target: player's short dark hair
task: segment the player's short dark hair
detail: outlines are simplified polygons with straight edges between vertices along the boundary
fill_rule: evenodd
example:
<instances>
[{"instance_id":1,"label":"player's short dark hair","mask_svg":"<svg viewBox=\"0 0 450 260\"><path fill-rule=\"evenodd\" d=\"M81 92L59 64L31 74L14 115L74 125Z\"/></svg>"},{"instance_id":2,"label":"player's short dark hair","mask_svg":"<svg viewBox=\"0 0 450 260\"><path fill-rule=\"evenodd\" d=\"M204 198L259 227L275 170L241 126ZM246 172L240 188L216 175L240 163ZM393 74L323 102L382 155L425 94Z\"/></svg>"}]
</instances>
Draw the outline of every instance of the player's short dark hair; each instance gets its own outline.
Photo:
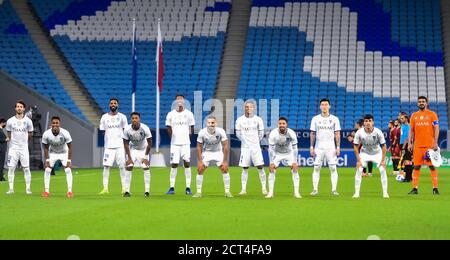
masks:
<instances>
[{"instance_id":1,"label":"player's short dark hair","mask_svg":"<svg viewBox=\"0 0 450 260\"><path fill-rule=\"evenodd\" d=\"M285 117L281 117L280 116L279 121L286 121L284 122L288 123L288 119Z\"/></svg>"},{"instance_id":2,"label":"player's short dark hair","mask_svg":"<svg viewBox=\"0 0 450 260\"><path fill-rule=\"evenodd\" d=\"M5 120L7 119L1 118L0 118L0 124L8 122Z\"/></svg>"},{"instance_id":3,"label":"player's short dark hair","mask_svg":"<svg viewBox=\"0 0 450 260\"><path fill-rule=\"evenodd\" d=\"M115 98L110 98L109 103L111 103L111 101L116 101L119 105L119 99L114 97Z\"/></svg>"},{"instance_id":4,"label":"player's short dark hair","mask_svg":"<svg viewBox=\"0 0 450 260\"><path fill-rule=\"evenodd\" d=\"M18 103L19 104L23 105L24 108L26 108L26 105L24 101L22 100L18 100L15 105L16 107Z\"/></svg>"},{"instance_id":5,"label":"player's short dark hair","mask_svg":"<svg viewBox=\"0 0 450 260\"><path fill-rule=\"evenodd\" d=\"M135 116L139 116L137 117L141 118L141 114L138 112L133 112L132 114L131 112L131 117Z\"/></svg>"},{"instance_id":6,"label":"player's short dark hair","mask_svg":"<svg viewBox=\"0 0 450 260\"><path fill-rule=\"evenodd\" d=\"M367 114L364 116L364 120L374 120L374 119L373 115L369 114Z\"/></svg>"},{"instance_id":7,"label":"player's short dark hair","mask_svg":"<svg viewBox=\"0 0 450 260\"><path fill-rule=\"evenodd\" d=\"M428 103L428 98L424 96L419 96L418 99L419 100L423 99L424 100Z\"/></svg>"},{"instance_id":8,"label":"player's short dark hair","mask_svg":"<svg viewBox=\"0 0 450 260\"><path fill-rule=\"evenodd\" d=\"M185 99L185 96L182 94L176 94L175 100L176 99L179 97L183 97L181 98Z\"/></svg>"},{"instance_id":9,"label":"player's short dark hair","mask_svg":"<svg viewBox=\"0 0 450 260\"><path fill-rule=\"evenodd\" d=\"M329 99L328 98L324 98L320 100L320 104L322 104L324 102L328 102L329 105L331 105L331 103Z\"/></svg>"},{"instance_id":10,"label":"player's short dark hair","mask_svg":"<svg viewBox=\"0 0 450 260\"><path fill-rule=\"evenodd\" d=\"M56 120L61 121L60 117L56 116L53 116L51 119L51 121Z\"/></svg>"},{"instance_id":11,"label":"player's short dark hair","mask_svg":"<svg viewBox=\"0 0 450 260\"><path fill-rule=\"evenodd\" d=\"M402 117L403 115L408 122L409 120L409 116L406 114L402 114Z\"/></svg>"},{"instance_id":12,"label":"player's short dark hair","mask_svg":"<svg viewBox=\"0 0 450 260\"><path fill-rule=\"evenodd\" d=\"M357 124L362 127L364 124L364 119L360 119L356 121L356 125Z\"/></svg>"}]
</instances>

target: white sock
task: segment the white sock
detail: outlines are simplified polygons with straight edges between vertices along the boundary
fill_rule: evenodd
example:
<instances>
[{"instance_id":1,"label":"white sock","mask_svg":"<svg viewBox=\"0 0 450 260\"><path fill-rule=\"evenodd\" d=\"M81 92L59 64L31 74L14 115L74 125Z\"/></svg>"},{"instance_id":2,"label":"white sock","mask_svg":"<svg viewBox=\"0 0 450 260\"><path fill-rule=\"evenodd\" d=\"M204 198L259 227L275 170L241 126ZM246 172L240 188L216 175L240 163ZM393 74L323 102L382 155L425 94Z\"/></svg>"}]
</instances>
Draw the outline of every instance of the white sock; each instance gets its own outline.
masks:
<instances>
[{"instance_id":1,"label":"white sock","mask_svg":"<svg viewBox=\"0 0 450 260\"><path fill-rule=\"evenodd\" d=\"M52 169L50 168L46 168L44 174L44 186L45 192L49 193L50 191L50 183L51 173Z\"/></svg>"},{"instance_id":2,"label":"white sock","mask_svg":"<svg viewBox=\"0 0 450 260\"><path fill-rule=\"evenodd\" d=\"M332 192L337 191L338 177L337 169L336 165L334 165L329 167L330 169L331 174L332 188Z\"/></svg>"},{"instance_id":3,"label":"white sock","mask_svg":"<svg viewBox=\"0 0 450 260\"><path fill-rule=\"evenodd\" d=\"M270 172L268 180L269 180L269 193L272 194L274 193L274 189L276 177L276 171L272 172Z\"/></svg>"},{"instance_id":4,"label":"white sock","mask_svg":"<svg viewBox=\"0 0 450 260\"><path fill-rule=\"evenodd\" d=\"M145 188L145 192L151 193L150 192L150 186L151 178L151 174L149 169L145 170L144 168L144 178Z\"/></svg>"},{"instance_id":5,"label":"white sock","mask_svg":"<svg viewBox=\"0 0 450 260\"><path fill-rule=\"evenodd\" d=\"M185 172L186 184L186 188L190 188L191 186L191 184L192 174L190 166L189 168L185 168Z\"/></svg>"},{"instance_id":6,"label":"white sock","mask_svg":"<svg viewBox=\"0 0 450 260\"><path fill-rule=\"evenodd\" d=\"M384 167L379 167L381 178L382 188L383 190L383 194L387 194L388 192L388 180L386 170Z\"/></svg>"},{"instance_id":7,"label":"white sock","mask_svg":"<svg viewBox=\"0 0 450 260\"><path fill-rule=\"evenodd\" d=\"M108 190L109 184L110 168L108 167L104 167L103 174L103 186L105 190Z\"/></svg>"},{"instance_id":8,"label":"white sock","mask_svg":"<svg viewBox=\"0 0 450 260\"><path fill-rule=\"evenodd\" d=\"M125 171L125 185L124 187L125 191L129 193L130 192L131 184L132 176L132 172L130 171Z\"/></svg>"},{"instance_id":9,"label":"white sock","mask_svg":"<svg viewBox=\"0 0 450 260\"><path fill-rule=\"evenodd\" d=\"M266 174L264 170L265 169L258 169L260 180L263 192L264 191L268 190L267 189L267 185Z\"/></svg>"},{"instance_id":10,"label":"white sock","mask_svg":"<svg viewBox=\"0 0 450 260\"><path fill-rule=\"evenodd\" d=\"M10 190L14 190L14 185L15 171L15 167L10 167L8 170L8 176L9 188Z\"/></svg>"},{"instance_id":11,"label":"white sock","mask_svg":"<svg viewBox=\"0 0 450 260\"><path fill-rule=\"evenodd\" d=\"M199 175L201 174L197 175L196 183L197 193L202 193L203 176L204 175Z\"/></svg>"},{"instance_id":12,"label":"white sock","mask_svg":"<svg viewBox=\"0 0 450 260\"><path fill-rule=\"evenodd\" d=\"M292 171L292 176L294 187L294 193L296 194L300 192L300 177L298 172L296 172Z\"/></svg>"},{"instance_id":13,"label":"white sock","mask_svg":"<svg viewBox=\"0 0 450 260\"><path fill-rule=\"evenodd\" d=\"M358 170L357 168L355 179L355 194L358 195L360 194L361 183L362 181L363 168L359 168Z\"/></svg>"},{"instance_id":14,"label":"white sock","mask_svg":"<svg viewBox=\"0 0 450 260\"><path fill-rule=\"evenodd\" d=\"M72 170L71 168L66 168L65 170L67 183L68 191L68 192L72 192L73 179Z\"/></svg>"},{"instance_id":15,"label":"white sock","mask_svg":"<svg viewBox=\"0 0 450 260\"><path fill-rule=\"evenodd\" d=\"M226 193L229 193L230 191L230 177L229 173L225 173L224 175L223 173L223 178L225 190Z\"/></svg>"},{"instance_id":16,"label":"white sock","mask_svg":"<svg viewBox=\"0 0 450 260\"><path fill-rule=\"evenodd\" d=\"M127 185L127 181L126 170L124 166L119 166L120 175L122 187L122 189L126 189Z\"/></svg>"},{"instance_id":17,"label":"white sock","mask_svg":"<svg viewBox=\"0 0 450 260\"><path fill-rule=\"evenodd\" d=\"M242 191L246 191L248 179L248 169L243 169L241 177L242 189Z\"/></svg>"},{"instance_id":18,"label":"white sock","mask_svg":"<svg viewBox=\"0 0 450 260\"><path fill-rule=\"evenodd\" d=\"M314 191L318 191L318 189L320 178L320 174L321 166L314 166L313 179L313 189Z\"/></svg>"},{"instance_id":19,"label":"white sock","mask_svg":"<svg viewBox=\"0 0 450 260\"><path fill-rule=\"evenodd\" d=\"M171 168L170 175L170 187L173 188L175 187L176 180L177 174L178 169L176 168Z\"/></svg>"},{"instance_id":20,"label":"white sock","mask_svg":"<svg viewBox=\"0 0 450 260\"><path fill-rule=\"evenodd\" d=\"M24 176L26 184L26 189L29 190L30 190L31 184L31 172L29 167L27 167L23 169L24 173Z\"/></svg>"}]
</instances>

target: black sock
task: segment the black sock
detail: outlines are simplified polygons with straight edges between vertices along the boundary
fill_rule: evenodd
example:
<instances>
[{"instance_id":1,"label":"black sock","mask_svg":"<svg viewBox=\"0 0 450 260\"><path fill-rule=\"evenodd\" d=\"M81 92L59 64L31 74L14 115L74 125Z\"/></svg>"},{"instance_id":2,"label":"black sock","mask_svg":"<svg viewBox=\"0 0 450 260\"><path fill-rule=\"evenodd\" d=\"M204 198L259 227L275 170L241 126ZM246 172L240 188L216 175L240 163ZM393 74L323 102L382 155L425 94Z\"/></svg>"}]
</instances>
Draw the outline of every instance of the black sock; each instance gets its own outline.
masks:
<instances>
[{"instance_id":1,"label":"black sock","mask_svg":"<svg viewBox=\"0 0 450 260\"><path fill-rule=\"evenodd\" d=\"M405 168L405 180L408 181L412 181L413 167L412 165L406 165Z\"/></svg>"},{"instance_id":2,"label":"black sock","mask_svg":"<svg viewBox=\"0 0 450 260\"><path fill-rule=\"evenodd\" d=\"M398 165L400 161L400 159L392 159L393 163L394 172L400 171L399 170Z\"/></svg>"}]
</instances>

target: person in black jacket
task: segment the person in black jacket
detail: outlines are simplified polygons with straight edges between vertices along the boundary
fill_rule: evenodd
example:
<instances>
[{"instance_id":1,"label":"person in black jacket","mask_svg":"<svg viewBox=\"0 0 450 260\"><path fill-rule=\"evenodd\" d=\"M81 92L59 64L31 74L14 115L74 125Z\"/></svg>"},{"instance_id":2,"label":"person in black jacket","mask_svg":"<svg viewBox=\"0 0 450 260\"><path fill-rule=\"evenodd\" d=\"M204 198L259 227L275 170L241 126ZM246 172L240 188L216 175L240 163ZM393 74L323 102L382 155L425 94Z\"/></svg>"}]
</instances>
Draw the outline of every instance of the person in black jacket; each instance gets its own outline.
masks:
<instances>
[{"instance_id":1,"label":"person in black jacket","mask_svg":"<svg viewBox=\"0 0 450 260\"><path fill-rule=\"evenodd\" d=\"M7 145L8 139L6 134L4 130L4 128L6 125L6 120L2 118L1 120L0 118L0 181L6 181L4 177L4 168L6 156L7 149Z\"/></svg>"}]
</instances>

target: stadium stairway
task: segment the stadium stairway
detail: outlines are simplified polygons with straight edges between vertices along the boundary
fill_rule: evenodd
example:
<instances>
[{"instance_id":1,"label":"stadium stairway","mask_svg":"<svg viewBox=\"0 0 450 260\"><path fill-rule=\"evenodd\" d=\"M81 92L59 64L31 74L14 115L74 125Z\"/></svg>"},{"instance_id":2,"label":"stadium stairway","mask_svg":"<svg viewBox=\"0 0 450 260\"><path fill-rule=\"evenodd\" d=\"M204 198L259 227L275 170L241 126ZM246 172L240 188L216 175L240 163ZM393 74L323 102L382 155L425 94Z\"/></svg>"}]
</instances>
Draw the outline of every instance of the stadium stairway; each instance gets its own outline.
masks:
<instances>
[{"instance_id":1,"label":"stadium stairway","mask_svg":"<svg viewBox=\"0 0 450 260\"><path fill-rule=\"evenodd\" d=\"M248 29L248 25L250 18L252 5L251 0L240 0L233 2L227 34L225 42L224 51L216 92L215 98L221 101L224 106L227 99L235 99L240 78ZM217 109L216 109L215 113L223 113Z\"/></svg>"},{"instance_id":2,"label":"stadium stairway","mask_svg":"<svg viewBox=\"0 0 450 260\"><path fill-rule=\"evenodd\" d=\"M95 101L91 98L89 93L83 85L63 55L59 50L37 16L27 0L16 0L11 2L19 17L25 25L28 30L31 37L34 42L54 73L65 89L74 101L77 106L91 124L96 125L99 121L101 115L101 111Z\"/></svg>"}]
</instances>

